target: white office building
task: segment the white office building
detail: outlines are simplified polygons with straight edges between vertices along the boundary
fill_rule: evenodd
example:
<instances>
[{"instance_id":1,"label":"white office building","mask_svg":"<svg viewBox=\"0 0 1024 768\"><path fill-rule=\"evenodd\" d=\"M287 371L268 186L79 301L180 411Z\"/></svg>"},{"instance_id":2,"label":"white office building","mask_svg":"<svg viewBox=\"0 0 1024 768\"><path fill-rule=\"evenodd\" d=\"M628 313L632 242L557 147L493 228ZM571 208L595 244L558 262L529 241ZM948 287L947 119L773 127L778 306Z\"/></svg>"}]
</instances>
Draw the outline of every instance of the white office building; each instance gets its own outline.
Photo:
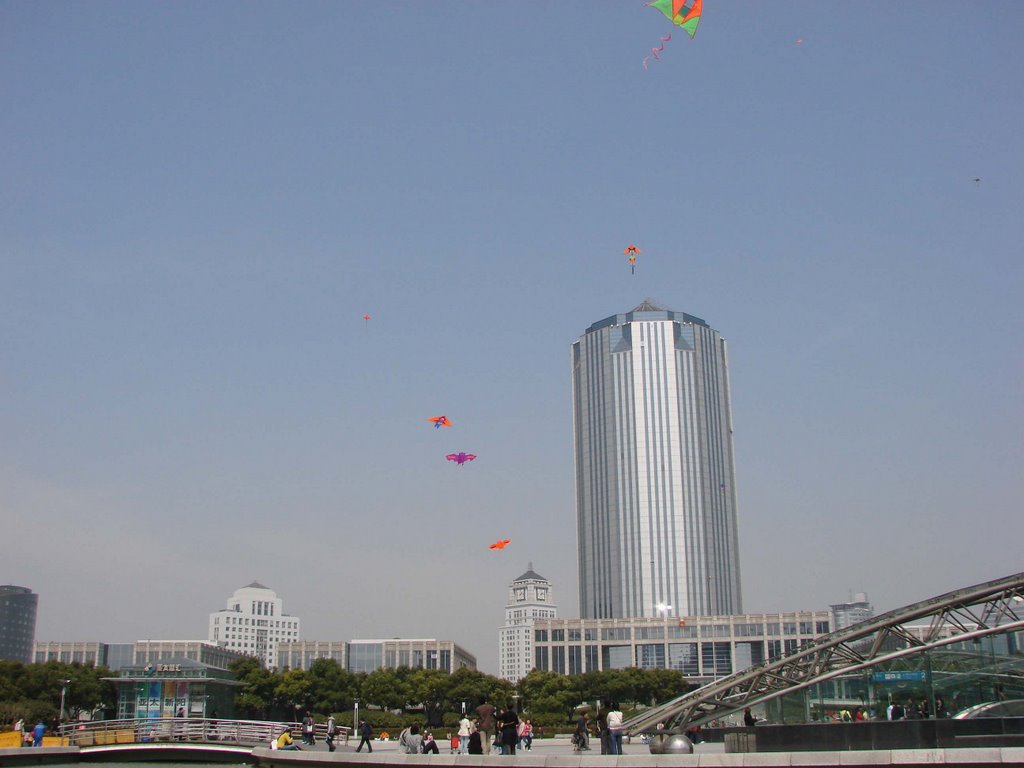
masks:
<instances>
[{"instance_id":1,"label":"white office building","mask_svg":"<svg viewBox=\"0 0 1024 768\"><path fill-rule=\"evenodd\" d=\"M627 313L614 315L592 324L572 348L572 357L580 615L586 619L737 614L742 611L738 544L736 486L728 359L725 340L703 320L685 313L665 310L648 300Z\"/></svg>"},{"instance_id":2,"label":"white office building","mask_svg":"<svg viewBox=\"0 0 1024 768\"><path fill-rule=\"evenodd\" d=\"M534 656L532 666L539 670L571 675L629 667L678 670L699 685L759 663L793 653L802 645L831 631L831 613L827 611L797 611L787 613L616 619L567 619L537 620L534 624Z\"/></svg>"},{"instance_id":3,"label":"white office building","mask_svg":"<svg viewBox=\"0 0 1024 768\"><path fill-rule=\"evenodd\" d=\"M499 632L499 676L514 683L526 675L534 666L534 655L532 649L535 621L539 619L553 619L557 617L557 610L550 582L535 572L531 562L527 571L513 581L510 585L505 613L505 623Z\"/></svg>"},{"instance_id":4,"label":"white office building","mask_svg":"<svg viewBox=\"0 0 1024 768\"><path fill-rule=\"evenodd\" d=\"M267 668L272 669L278 666L278 644L298 641L300 637L300 618L284 614L283 602L274 591L256 581L238 590L228 599L226 608L210 614L208 640L224 647L259 658Z\"/></svg>"}]
</instances>

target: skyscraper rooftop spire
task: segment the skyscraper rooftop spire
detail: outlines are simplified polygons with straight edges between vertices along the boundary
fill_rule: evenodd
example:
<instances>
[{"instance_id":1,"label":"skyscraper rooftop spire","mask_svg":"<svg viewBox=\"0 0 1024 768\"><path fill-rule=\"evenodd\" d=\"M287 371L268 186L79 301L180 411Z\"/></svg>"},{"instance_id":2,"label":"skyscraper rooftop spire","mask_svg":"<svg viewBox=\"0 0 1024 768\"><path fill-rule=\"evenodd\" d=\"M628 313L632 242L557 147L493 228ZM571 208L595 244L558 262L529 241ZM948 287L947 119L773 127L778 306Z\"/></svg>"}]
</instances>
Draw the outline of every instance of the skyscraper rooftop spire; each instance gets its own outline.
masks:
<instances>
[{"instance_id":1,"label":"skyscraper rooftop spire","mask_svg":"<svg viewBox=\"0 0 1024 768\"><path fill-rule=\"evenodd\" d=\"M632 310L632 312L666 311L667 309L655 303L651 298L648 297L643 300L643 302Z\"/></svg>"}]
</instances>

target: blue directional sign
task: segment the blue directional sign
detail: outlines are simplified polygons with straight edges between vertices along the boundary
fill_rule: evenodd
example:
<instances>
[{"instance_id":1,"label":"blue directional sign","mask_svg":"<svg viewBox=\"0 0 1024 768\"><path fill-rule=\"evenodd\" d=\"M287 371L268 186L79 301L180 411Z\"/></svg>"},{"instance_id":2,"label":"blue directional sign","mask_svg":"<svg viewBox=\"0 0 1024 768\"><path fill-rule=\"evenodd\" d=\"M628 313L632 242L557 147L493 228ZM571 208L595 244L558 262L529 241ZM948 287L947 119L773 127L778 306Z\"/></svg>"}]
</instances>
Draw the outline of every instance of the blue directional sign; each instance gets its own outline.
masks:
<instances>
[{"instance_id":1,"label":"blue directional sign","mask_svg":"<svg viewBox=\"0 0 1024 768\"><path fill-rule=\"evenodd\" d=\"M887 672L877 672L873 673L872 680L877 683L896 682L923 682L927 679L925 671L889 671Z\"/></svg>"}]
</instances>

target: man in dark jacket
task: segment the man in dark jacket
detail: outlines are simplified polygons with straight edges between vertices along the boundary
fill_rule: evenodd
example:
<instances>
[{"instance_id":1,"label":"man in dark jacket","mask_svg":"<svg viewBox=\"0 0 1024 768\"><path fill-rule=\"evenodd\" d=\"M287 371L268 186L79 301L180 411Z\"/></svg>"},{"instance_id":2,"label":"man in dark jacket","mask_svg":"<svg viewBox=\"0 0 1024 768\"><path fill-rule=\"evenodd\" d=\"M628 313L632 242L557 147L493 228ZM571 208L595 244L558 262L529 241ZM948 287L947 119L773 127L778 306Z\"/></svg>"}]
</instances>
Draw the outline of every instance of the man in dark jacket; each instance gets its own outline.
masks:
<instances>
[{"instance_id":1,"label":"man in dark jacket","mask_svg":"<svg viewBox=\"0 0 1024 768\"><path fill-rule=\"evenodd\" d=\"M355 751L360 752L363 745L365 744L368 748L368 752L372 752L371 738L373 733L373 730L369 723L363 718L360 722L359 730L361 739L357 748Z\"/></svg>"},{"instance_id":2,"label":"man in dark jacket","mask_svg":"<svg viewBox=\"0 0 1024 768\"><path fill-rule=\"evenodd\" d=\"M489 754L491 744L494 740L496 723L495 716L495 707L486 701L475 709L479 719L478 728L481 734L482 745L484 754Z\"/></svg>"}]
</instances>

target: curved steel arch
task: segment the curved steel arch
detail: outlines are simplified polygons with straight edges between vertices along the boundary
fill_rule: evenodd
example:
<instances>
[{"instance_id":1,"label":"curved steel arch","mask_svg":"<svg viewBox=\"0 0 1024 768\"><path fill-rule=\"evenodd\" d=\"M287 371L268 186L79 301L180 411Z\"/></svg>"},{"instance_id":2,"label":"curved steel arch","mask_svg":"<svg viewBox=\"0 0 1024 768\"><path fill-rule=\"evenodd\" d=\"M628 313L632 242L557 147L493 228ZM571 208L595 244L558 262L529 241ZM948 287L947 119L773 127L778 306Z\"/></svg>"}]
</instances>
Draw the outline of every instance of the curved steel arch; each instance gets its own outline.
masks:
<instances>
[{"instance_id":1,"label":"curved steel arch","mask_svg":"<svg viewBox=\"0 0 1024 768\"><path fill-rule=\"evenodd\" d=\"M632 734L653 730L661 725L678 731L697 726L754 705L841 675L949 644L995 634L1024 630L1024 572L957 590L889 612L820 637L804 645L794 653L756 665L711 683L651 709L623 723L623 728ZM925 631L907 629L909 622L930 617ZM892 649L894 639L899 648Z\"/></svg>"}]
</instances>

